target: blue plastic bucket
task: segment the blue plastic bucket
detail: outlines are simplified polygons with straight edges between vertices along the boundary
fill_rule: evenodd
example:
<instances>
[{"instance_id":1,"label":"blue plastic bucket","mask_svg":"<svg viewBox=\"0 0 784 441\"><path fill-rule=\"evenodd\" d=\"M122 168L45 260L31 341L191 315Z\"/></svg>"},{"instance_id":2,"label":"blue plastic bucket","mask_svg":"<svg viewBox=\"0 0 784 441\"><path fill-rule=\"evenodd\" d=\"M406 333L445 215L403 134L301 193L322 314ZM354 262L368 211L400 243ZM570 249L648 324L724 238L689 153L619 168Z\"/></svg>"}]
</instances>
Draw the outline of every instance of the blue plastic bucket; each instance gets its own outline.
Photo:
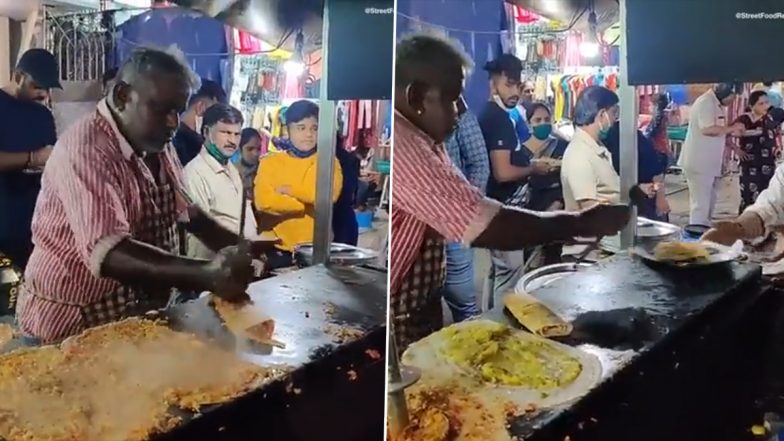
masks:
<instances>
[{"instance_id":1,"label":"blue plastic bucket","mask_svg":"<svg viewBox=\"0 0 784 441\"><path fill-rule=\"evenodd\" d=\"M358 225L359 229L368 229L372 228L373 215L373 211L357 211L355 212Z\"/></svg>"}]
</instances>

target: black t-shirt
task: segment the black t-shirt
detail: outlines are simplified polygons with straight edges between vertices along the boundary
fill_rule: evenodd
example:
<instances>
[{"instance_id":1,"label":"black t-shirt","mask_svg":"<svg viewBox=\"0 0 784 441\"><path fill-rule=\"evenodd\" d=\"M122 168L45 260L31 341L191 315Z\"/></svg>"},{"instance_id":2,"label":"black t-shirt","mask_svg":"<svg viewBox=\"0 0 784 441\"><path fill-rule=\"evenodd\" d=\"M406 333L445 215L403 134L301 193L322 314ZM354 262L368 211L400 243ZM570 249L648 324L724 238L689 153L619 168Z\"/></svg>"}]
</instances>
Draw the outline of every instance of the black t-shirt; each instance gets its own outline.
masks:
<instances>
[{"instance_id":1,"label":"black t-shirt","mask_svg":"<svg viewBox=\"0 0 784 441\"><path fill-rule=\"evenodd\" d=\"M31 223L34 209L41 185L41 173L25 173L20 170L0 172L0 227L0 251L5 251L20 267L24 265L31 249ZM50 110L38 103L20 100L0 90L0 151L12 153L29 153L50 145L54 145L57 137L54 118Z\"/></svg>"},{"instance_id":2,"label":"black t-shirt","mask_svg":"<svg viewBox=\"0 0 784 441\"><path fill-rule=\"evenodd\" d=\"M187 165L190 161L196 157L202 148L204 141L203 137L197 132L193 130L183 122L181 122L172 142L174 146L179 159L183 166Z\"/></svg>"},{"instance_id":3,"label":"black t-shirt","mask_svg":"<svg viewBox=\"0 0 784 441\"><path fill-rule=\"evenodd\" d=\"M523 146L518 138L517 133L508 113L494 102L488 101L478 115L479 124L489 153L494 150L510 150L511 164L522 167L530 165L530 152ZM516 182L500 183L495 180L491 171L487 189L488 197L504 202L525 182Z\"/></svg>"}]
</instances>

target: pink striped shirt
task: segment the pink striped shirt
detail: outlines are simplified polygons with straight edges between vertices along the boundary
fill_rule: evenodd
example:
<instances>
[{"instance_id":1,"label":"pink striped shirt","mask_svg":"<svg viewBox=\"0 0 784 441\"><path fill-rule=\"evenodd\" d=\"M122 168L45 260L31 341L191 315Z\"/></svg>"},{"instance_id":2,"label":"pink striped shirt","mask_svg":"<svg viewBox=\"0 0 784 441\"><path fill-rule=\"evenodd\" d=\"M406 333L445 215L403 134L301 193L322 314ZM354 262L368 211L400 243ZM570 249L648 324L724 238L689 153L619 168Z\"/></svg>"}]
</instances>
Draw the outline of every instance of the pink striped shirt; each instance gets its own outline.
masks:
<instances>
[{"instance_id":1,"label":"pink striped shirt","mask_svg":"<svg viewBox=\"0 0 784 441\"><path fill-rule=\"evenodd\" d=\"M21 330L24 334L42 339L46 343L57 341L83 330L80 307L94 302L119 287L119 281L101 276L101 267L108 252L125 238L134 237L141 227L143 200L141 194L144 186L155 182L151 172L118 129L105 101L101 101L96 112L87 115L67 130L58 141L42 175L42 188L37 202L32 225L32 234L35 247L26 270L24 288L20 296L17 314ZM187 207L182 195L182 168L171 146L167 146L162 155L162 176L176 187L178 211L184 215Z\"/></svg>"},{"instance_id":2,"label":"pink striped shirt","mask_svg":"<svg viewBox=\"0 0 784 441\"><path fill-rule=\"evenodd\" d=\"M421 248L428 227L438 232L448 241L460 241L469 244L483 232L502 206L497 202L484 197L481 192L467 181L463 175L451 162L443 144L435 144L433 140L396 111L394 131L391 228L390 275L391 295L397 295L400 284L414 263Z\"/></svg>"}]
</instances>

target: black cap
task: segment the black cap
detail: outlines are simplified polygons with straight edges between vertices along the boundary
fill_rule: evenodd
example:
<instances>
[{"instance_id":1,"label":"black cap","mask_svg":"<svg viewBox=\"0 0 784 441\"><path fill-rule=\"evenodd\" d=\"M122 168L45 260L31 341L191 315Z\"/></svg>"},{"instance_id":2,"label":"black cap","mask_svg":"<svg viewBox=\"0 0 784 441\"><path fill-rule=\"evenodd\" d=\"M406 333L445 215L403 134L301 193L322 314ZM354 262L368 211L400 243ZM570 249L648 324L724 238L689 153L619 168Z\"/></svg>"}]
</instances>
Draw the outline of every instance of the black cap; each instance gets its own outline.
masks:
<instances>
[{"instance_id":1,"label":"black cap","mask_svg":"<svg viewBox=\"0 0 784 441\"><path fill-rule=\"evenodd\" d=\"M523 65L520 59L513 55L512 54L504 53L494 60L487 62L484 67L486 71L492 74L498 74L502 73L511 78L522 79Z\"/></svg>"},{"instance_id":2,"label":"black cap","mask_svg":"<svg viewBox=\"0 0 784 441\"><path fill-rule=\"evenodd\" d=\"M49 89L55 88L62 89L59 79L59 73L58 64L53 54L44 49L36 48L27 51L23 54L17 64L16 69L30 75L35 83L42 88Z\"/></svg>"}]
</instances>

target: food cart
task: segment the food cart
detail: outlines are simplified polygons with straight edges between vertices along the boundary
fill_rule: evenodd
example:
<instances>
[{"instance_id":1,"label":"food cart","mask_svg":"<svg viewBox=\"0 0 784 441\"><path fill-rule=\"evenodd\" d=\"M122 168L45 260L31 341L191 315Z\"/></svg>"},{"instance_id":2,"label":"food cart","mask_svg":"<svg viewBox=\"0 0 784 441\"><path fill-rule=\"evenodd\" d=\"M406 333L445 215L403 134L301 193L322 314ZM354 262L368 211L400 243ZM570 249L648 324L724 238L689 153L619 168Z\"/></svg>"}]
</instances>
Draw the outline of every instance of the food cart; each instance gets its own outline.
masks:
<instances>
[{"instance_id":1,"label":"food cart","mask_svg":"<svg viewBox=\"0 0 784 441\"><path fill-rule=\"evenodd\" d=\"M275 344L251 344L229 331L206 297L158 312L173 329L194 334L234 352L243 360L263 366L281 366L288 374L224 404L203 407L197 412L174 411L183 422L152 438L166 440L245 440L257 439L289 441L333 440L358 441L382 438L384 428L385 342L387 276L384 268L371 265L341 265L330 261L332 165L335 154L335 104L327 99L325 79L321 87L321 122L319 136L316 237L313 246L313 265L290 273L259 281L251 285L248 292L253 303L275 322ZM242 2L242 8L236 2L183 0L174 2L242 27L267 39L284 34L293 26L300 27L309 40L323 45L324 66L328 57L329 2L300 2L300 9L293 11L288 2L263 0Z\"/></svg>"},{"instance_id":2,"label":"food cart","mask_svg":"<svg viewBox=\"0 0 784 441\"><path fill-rule=\"evenodd\" d=\"M639 222L632 222L623 232L617 254L594 264L564 264L565 270L548 273L549 268L521 282L533 296L573 327L568 336L547 339L591 355L601 364L601 375L580 397L548 406L526 406L518 391L509 393L510 405L491 414L475 410L488 407L486 400L454 399L443 400L436 392L427 397L440 413L421 413L425 401L414 395L440 379L428 367L414 364L422 378L408 389L410 429L428 427L438 440L446 420L452 437L464 440L641 440L731 440L756 439L750 428L766 419L765 412L781 412L781 374L782 302L777 288L764 278L759 265L739 260L701 268L679 268L647 262L629 252L640 239ZM635 89L628 81L627 46L622 35L619 97L621 112L621 193L627 203L629 191L637 182L637 110ZM502 305L486 313L478 319L520 329L520 324ZM419 361L409 353L403 353L403 372L395 385L405 384L410 373L405 361ZM626 0L619 1L622 34L634 31L626 27ZM492 390L515 389L504 384L486 384L480 387ZM496 367L485 364L479 374L481 382ZM425 431L409 430L401 439L412 440ZM547 402L549 393L560 393L556 388L531 401ZM464 388L463 382L454 380L453 389ZM390 412L399 410L392 405L397 397L390 397ZM495 419L501 430L486 423Z\"/></svg>"}]
</instances>

